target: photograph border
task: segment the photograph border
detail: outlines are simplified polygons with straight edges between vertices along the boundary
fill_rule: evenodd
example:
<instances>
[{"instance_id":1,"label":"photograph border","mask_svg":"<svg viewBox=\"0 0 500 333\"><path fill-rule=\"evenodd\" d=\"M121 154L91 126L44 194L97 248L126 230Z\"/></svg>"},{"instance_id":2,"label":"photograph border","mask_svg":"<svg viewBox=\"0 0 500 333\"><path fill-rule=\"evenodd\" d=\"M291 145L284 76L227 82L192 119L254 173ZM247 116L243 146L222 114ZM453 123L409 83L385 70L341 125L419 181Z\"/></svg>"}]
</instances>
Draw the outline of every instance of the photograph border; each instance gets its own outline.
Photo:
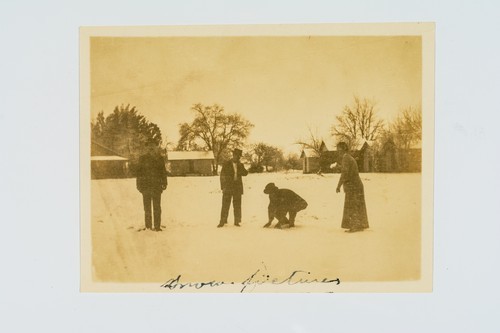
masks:
<instances>
[{"instance_id":1,"label":"photograph border","mask_svg":"<svg viewBox=\"0 0 500 333\"><path fill-rule=\"evenodd\" d=\"M260 25L164 26L104 27L80 27L80 233L80 271L80 292L216 292L239 292L233 287L228 285L212 289L188 289L171 291L157 283L106 283L92 281L92 249L90 231L91 206L90 189L90 68L90 38L95 36L124 37L211 36L304 36L312 35L319 36L422 36L422 116L423 122L422 145L422 167L421 178L422 184L421 211L422 227L421 248L421 277L419 281L381 282L342 282L335 288L335 292L431 292L433 283L433 256L434 142L435 71L435 23L352 23L348 24ZM283 292L288 293L315 292L325 292L325 286L317 283L299 286L275 285L261 284L256 292Z\"/></svg>"}]
</instances>

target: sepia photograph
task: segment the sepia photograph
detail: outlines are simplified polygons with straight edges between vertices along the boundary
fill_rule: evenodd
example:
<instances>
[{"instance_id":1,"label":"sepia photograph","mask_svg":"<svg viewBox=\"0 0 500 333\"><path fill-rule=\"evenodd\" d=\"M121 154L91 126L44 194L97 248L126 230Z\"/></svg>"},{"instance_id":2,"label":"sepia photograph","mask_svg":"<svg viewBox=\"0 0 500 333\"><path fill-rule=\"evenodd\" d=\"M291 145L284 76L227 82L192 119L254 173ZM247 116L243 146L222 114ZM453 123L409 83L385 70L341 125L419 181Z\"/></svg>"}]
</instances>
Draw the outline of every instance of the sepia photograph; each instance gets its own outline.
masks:
<instances>
[{"instance_id":1,"label":"sepia photograph","mask_svg":"<svg viewBox=\"0 0 500 333\"><path fill-rule=\"evenodd\" d=\"M80 166L81 290L85 292L152 292L265 293L409 292L432 292L433 248L434 82L434 24L429 23L371 24L260 25L133 27L80 27Z\"/></svg>"},{"instance_id":2,"label":"sepia photograph","mask_svg":"<svg viewBox=\"0 0 500 333\"><path fill-rule=\"evenodd\" d=\"M338 331L379 333L462 332L500 333L498 313L500 295L499 180L492 171L500 164L500 151L497 147L500 118L493 97L498 94L500 83L498 1L337 1L315 0L197 1L0 1L2 53L0 64L2 172L1 293L0 332L220 332L243 333L254 332L329 333Z\"/></svg>"}]
</instances>

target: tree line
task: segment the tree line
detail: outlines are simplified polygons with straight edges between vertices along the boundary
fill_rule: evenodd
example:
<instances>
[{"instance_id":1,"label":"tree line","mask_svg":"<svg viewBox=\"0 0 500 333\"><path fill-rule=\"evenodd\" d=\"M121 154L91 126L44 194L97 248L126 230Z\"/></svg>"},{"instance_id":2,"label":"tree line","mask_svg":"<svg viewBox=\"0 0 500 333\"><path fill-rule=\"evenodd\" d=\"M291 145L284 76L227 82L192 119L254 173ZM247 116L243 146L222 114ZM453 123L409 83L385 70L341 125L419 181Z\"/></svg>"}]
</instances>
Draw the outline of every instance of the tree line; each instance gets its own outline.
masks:
<instances>
[{"instance_id":1,"label":"tree line","mask_svg":"<svg viewBox=\"0 0 500 333\"><path fill-rule=\"evenodd\" d=\"M408 149L422 140L422 113L420 107L410 106L401 109L395 119L391 122L385 122L379 118L375 102L366 98L360 98L355 96L353 102L349 105L345 106L340 114L335 117L335 123L331 128L331 136L338 142L345 142L348 146L350 150L355 150L365 142L369 142L376 154L380 152L384 144L390 141L399 149ZM324 138L310 128L308 128L308 136L304 139L297 141L303 148L307 148L314 151L317 156L321 157L323 153L321 145L324 140Z\"/></svg>"},{"instance_id":2,"label":"tree line","mask_svg":"<svg viewBox=\"0 0 500 333\"><path fill-rule=\"evenodd\" d=\"M393 140L398 148L409 149L412 145L421 141L422 129L422 113L420 108L410 106L402 109L395 120L386 124L378 117L375 102L365 98L354 97L354 102L350 105L345 106L341 114L336 117L336 125L332 126L331 134L336 138L338 142L342 141L346 142L351 149L366 141L372 142L381 141Z\"/></svg>"},{"instance_id":3,"label":"tree line","mask_svg":"<svg viewBox=\"0 0 500 333\"><path fill-rule=\"evenodd\" d=\"M160 128L155 124L149 121L142 115L139 112L135 106L125 105L115 106L115 110L105 118L103 111L99 112L95 120L91 121L91 141L96 143L119 156L127 157L130 161L130 169L134 174L139 157L145 153L147 144L152 143L164 150L162 136Z\"/></svg>"},{"instance_id":4,"label":"tree line","mask_svg":"<svg viewBox=\"0 0 500 333\"><path fill-rule=\"evenodd\" d=\"M297 154L285 155L281 149L268 143L262 142L247 144L247 139L254 125L239 113L228 113L220 104L206 105L198 103L191 107L194 116L192 121L179 124L179 141L171 148L181 151L212 151L214 155L213 173L217 175L219 166L222 162L230 157L230 152L235 148L245 148L244 161L250 165L249 172L256 172L301 169L302 164ZM335 123L331 129L331 134L337 142L345 141L352 150L364 141L374 142L376 146L388 140L392 140L398 148L408 148L421 140L422 124L422 116L420 108L408 107L402 110L393 122L386 123L378 117L376 103L365 98L354 97L353 103L345 106L341 113L335 117ZM162 132L157 125L149 121L139 113L136 107L122 105L117 107L105 118L103 111L99 112L95 120L91 121L91 140L130 160L132 172L140 155L144 153L147 142L152 142L166 155L168 143L162 139ZM309 136L303 140L297 140L295 144L314 150L320 156L323 139L309 128Z\"/></svg>"}]
</instances>

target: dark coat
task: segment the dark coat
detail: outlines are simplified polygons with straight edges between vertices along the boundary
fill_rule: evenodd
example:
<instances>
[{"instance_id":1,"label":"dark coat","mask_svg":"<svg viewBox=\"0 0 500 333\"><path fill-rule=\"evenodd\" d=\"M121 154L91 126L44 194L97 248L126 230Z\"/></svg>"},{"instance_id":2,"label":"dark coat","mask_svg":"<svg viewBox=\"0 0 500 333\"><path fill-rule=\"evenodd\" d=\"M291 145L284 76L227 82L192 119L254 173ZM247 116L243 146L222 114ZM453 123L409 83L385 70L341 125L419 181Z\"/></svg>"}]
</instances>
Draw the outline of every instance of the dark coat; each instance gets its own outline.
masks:
<instances>
[{"instance_id":1,"label":"dark coat","mask_svg":"<svg viewBox=\"0 0 500 333\"><path fill-rule=\"evenodd\" d=\"M287 189L277 189L272 192L269 195L270 202L268 208L268 213L270 221L273 217L277 217L282 214L286 214L288 212L296 212L300 211L304 209L308 206L307 202L301 197L297 194L291 190Z\"/></svg>"},{"instance_id":2,"label":"dark coat","mask_svg":"<svg viewBox=\"0 0 500 333\"><path fill-rule=\"evenodd\" d=\"M225 193L236 194L243 194L243 189L242 176L247 176L248 172L245 168L241 162L237 162L237 180L234 179L234 174L233 161L231 160L224 163L221 170L220 177L221 190Z\"/></svg>"},{"instance_id":3,"label":"dark coat","mask_svg":"<svg viewBox=\"0 0 500 333\"><path fill-rule=\"evenodd\" d=\"M137 188L141 193L148 192L162 192L166 187L168 183L167 178L167 173L163 157L159 154L147 154L140 157L137 168L137 180L136 182Z\"/></svg>"},{"instance_id":4,"label":"dark coat","mask_svg":"<svg viewBox=\"0 0 500 333\"><path fill-rule=\"evenodd\" d=\"M346 153L342 159L342 168L341 175L338 186L344 185L344 192L348 193L349 192L355 192L359 190L359 189L363 189L363 185L359 176L358 166L354 158L350 155Z\"/></svg>"},{"instance_id":5,"label":"dark coat","mask_svg":"<svg viewBox=\"0 0 500 333\"><path fill-rule=\"evenodd\" d=\"M343 184L345 195L345 199L342 223L341 227L349 229L364 229L369 227L367 212L364 194L364 187L359 175L357 163L353 157L348 154L344 154L342 161L342 173L339 182L339 187Z\"/></svg>"}]
</instances>

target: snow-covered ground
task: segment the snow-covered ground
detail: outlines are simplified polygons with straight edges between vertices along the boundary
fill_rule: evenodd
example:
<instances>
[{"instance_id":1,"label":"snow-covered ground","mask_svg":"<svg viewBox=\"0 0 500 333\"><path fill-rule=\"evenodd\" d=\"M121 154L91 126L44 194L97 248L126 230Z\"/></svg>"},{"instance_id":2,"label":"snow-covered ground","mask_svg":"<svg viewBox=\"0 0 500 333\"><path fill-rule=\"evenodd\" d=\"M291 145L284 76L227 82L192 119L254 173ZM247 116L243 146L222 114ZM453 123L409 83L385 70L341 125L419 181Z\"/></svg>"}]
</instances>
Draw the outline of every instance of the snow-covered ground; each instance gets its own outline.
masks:
<instances>
[{"instance_id":1,"label":"snow-covered ground","mask_svg":"<svg viewBox=\"0 0 500 333\"><path fill-rule=\"evenodd\" d=\"M93 271L95 281L108 282L163 282L182 273L182 281L240 281L260 268L276 278L286 278L294 270L311 271L310 277L339 278L343 281L401 281L418 279L420 275L421 221L421 174L360 174L364 184L370 229L363 232L349 234L340 228L344 198L344 193L334 193L339 174L307 175L300 173L252 174L244 178L243 219L241 228L234 227L231 207L229 223L223 228L216 228L220 218L221 196L218 177L170 177L168 189L162 195L162 218L163 232L139 231L144 225L143 218L142 197L135 187L135 179L103 180L91 180L91 232ZM297 215L296 228L288 229L261 228L267 221L268 196L262 192L267 182L274 182L278 187L292 189L309 203L308 208Z\"/></svg>"}]
</instances>

